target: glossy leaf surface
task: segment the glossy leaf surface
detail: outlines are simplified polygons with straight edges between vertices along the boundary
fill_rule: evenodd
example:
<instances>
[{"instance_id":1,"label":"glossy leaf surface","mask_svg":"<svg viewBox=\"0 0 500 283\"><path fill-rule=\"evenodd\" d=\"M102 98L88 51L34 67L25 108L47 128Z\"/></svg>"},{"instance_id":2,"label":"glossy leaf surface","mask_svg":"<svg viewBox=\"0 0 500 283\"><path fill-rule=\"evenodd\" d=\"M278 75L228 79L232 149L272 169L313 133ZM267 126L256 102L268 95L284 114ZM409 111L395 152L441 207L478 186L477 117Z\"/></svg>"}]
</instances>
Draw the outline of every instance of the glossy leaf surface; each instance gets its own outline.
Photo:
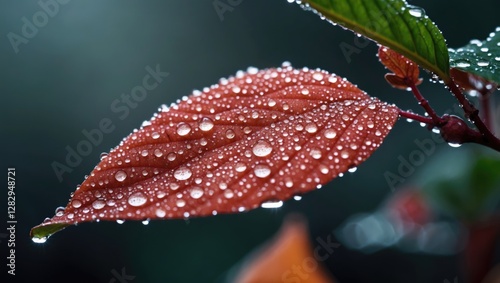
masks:
<instances>
[{"instance_id":1,"label":"glossy leaf surface","mask_svg":"<svg viewBox=\"0 0 500 283\"><path fill-rule=\"evenodd\" d=\"M435 73L446 82L449 80L449 56L445 40L439 29L426 15L422 8L410 5L401 0L305 0L304 2L314 8L317 12L333 22L371 39L400 53L426 69Z\"/></svg>"},{"instance_id":2,"label":"glossy leaf surface","mask_svg":"<svg viewBox=\"0 0 500 283\"><path fill-rule=\"evenodd\" d=\"M292 196L310 191L363 162L378 148L398 118L398 108L370 97L347 80L320 70L296 69L284 64L282 68L262 70L251 68L228 79L221 79L218 84L196 91L171 106L162 106L157 114L127 137L105 156L76 191L65 209L32 230L32 236L40 240L54 232L54 225L66 225L97 220L134 220L184 218L246 211L259 207L276 207Z\"/></svg>"}]
</instances>

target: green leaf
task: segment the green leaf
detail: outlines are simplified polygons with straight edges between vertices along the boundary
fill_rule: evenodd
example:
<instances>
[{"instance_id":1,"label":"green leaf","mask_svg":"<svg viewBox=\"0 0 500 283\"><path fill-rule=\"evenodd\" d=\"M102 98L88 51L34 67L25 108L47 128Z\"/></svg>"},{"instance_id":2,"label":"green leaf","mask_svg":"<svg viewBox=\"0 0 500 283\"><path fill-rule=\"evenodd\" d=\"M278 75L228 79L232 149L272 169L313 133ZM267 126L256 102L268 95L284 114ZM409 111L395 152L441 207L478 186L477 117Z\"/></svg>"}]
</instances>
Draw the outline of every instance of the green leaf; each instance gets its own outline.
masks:
<instances>
[{"instance_id":1,"label":"green leaf","mask_svg":"<svg viewBox=\"0 0 500 283\"><path fill-rule=\"evenodd\" d=\"M304 0L309 6L328 19L344 27L354 31L396 51L415 62L422 67L436 74L445 82L450 81L449 70L449 56L447 46L444 38L437 26L425 15L425 11L419 7L408 5L404 0Z\"/></svg>"},{"instance_id":2,"label":"green leaf","mask_svg":"<svg viewBox=\"0 0 500 283\"><path fill-rule=\"evenodd\" d=\"M497 27L495 32L490 33L490 35L485 41L473 40L467 45L457 49L450 51L450 63L451 67L476 75L496 84L500 84L500 27Z\"/></svg>"},{"instance_id":3,"label":"green leaf","mask_svg":"<svg viewBox=\"0 0 500 283\"><path fill-rule=\"evenodd\" d=\"M459 156L455 153L443 156L439 156L440 162L429 166L428 170L423 175L423 187L426 193L436 205L444 210L449 212L458 217L463 219L474 220L486 217L499 209L500 203L500 158L488 154L475 152L469 152ZM433 176L431 171L436 172Z\"/></svg>"}]
</instances>

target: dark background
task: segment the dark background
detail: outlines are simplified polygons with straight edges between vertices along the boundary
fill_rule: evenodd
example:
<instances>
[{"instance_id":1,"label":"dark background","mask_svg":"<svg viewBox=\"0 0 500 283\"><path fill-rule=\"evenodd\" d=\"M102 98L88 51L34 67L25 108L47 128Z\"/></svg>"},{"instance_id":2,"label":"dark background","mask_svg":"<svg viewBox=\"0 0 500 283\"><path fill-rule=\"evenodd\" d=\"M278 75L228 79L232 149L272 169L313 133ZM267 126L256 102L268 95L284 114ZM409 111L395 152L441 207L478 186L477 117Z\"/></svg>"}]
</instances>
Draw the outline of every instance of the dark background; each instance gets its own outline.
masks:
<instances>
[{"instance_id":1,"label":"dark background","mask_svg":"<svg viewBox=\"0 0 500 283\"><path fill-rule=\"evenodd\" d=\"M13 282L114 282L113 270L135 276L134 282L225 282L228 270L277 231L284 217L291 212L300 212L308 218L312 238L329 235L350 215L375 209L392 192L382 175L386 170L396 172L399 155L407 156L416 147L413 140L427 138L431 134L417 125L400 121L379 150L353 174L334 180L322 189L305 195L301 201L289 201L278 210L258 209L247 213L188 220L152 221L147 227L139 222L81 224L54 235L44 244L34 244L29 237L29 229L54 213L56 207L66 205L69 195L98 162L100 153L108 151L155 112L161 104L169 104L180 98L250 66L261 68L277 66L288 60L296 67L321 68L345 77L373 96L395 103L403 109L418 107L410 94L390 88L383 79L384 70L375 56L377 46L372 43L347 59L339 47L342 42L355 46L355 35L321 20L317 16L285 1L245 0L219 17L211 1L95 1L71 1L60 8L27 44L21 44L17 55L7 37L9 31L21 35L22 16L32 21L33 14L41 10L36 1L0 1L0 111L1 127L0 152L1 168L15 167L17 172L16 203L16 277L6 275L7 238L1 237L1 277ZM367 255L340 247L326 263L331 272L342 282L443 282L458 277L458 282L463 282L457 255L436 256L387 250ZM422 6L443 32L450 48L464 45L472 38L484 39L498 24L498 1L476 0L472 1L411 1L411 4ZM74 147L83 139L82 130L96 128L102 118L110 118L116 127L71 173L65 173L60 183L51 167L52 161L64 162L67 146ZM122 120L110 108L111 103L140 83L148 66L157 66L171 74ZM453 100L443 87L430 82L426 79L421 89L440 113L449 108ZM6 181L2 186L1 211L6 211ZM440 145L438 150L452 150L445 145ZM8 218L3 213L0 228Z\"/></svg>"}]
</instances>

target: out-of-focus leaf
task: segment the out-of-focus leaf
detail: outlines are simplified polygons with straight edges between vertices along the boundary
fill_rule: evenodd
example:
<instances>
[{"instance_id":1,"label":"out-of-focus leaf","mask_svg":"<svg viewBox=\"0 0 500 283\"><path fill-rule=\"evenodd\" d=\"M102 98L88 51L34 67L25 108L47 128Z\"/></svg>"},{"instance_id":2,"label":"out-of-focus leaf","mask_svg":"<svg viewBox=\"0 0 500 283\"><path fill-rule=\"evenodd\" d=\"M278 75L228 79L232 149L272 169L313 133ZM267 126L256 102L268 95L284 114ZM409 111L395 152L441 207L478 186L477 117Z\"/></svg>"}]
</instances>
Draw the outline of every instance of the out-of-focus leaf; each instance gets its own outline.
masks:
<instances>
[{"instance_id":1,"label":"out-of-focus leaf","mask_svg":"<svg viewBox=\"0 0 500 283\"><path fill-rule=\"evenodd\" d=\"M298 217L290 218L284 222L283 226L275 237L246 263L242 267L240 272L234 282L243 283L284 282L321 283L334 283L333 277L329 276L315 255L314 248L311 246L305 221Z\"/></svg>"},{"instance_id":2,"label":"out-of-focus leaf","mask_svg":"<svg viewBox=\"0 0 500 283\"><path fill-rule=\"evenodd\" d=\"M475 153L464 154L462 151L463 155L457 156L457 155L442 157L444 162L448 161L448 167L442 168L441 173L437 172L432 176L428 176L424 186L426 193L435 204L461 219L474 220L487 217L493 213L499 208L500 202L500 158L497 156L493 156ZM458 158L463 159L463 162L455 162Z\"/></svg>"},{"instance_id":3,"label":"out-of-focus leaf","mask_svg":"<svg viewBox=\"0 0 500 283\"><path fill-rule=\"evenodd\" d=\"M331 21L365 36L404 55L426 69L437 74L444 82L449 82L449 56L447 46L444 38L437 26L428 18L422 8L410 5L402 0L305 0L304 2Z\"/></svg>"}]
</instances>

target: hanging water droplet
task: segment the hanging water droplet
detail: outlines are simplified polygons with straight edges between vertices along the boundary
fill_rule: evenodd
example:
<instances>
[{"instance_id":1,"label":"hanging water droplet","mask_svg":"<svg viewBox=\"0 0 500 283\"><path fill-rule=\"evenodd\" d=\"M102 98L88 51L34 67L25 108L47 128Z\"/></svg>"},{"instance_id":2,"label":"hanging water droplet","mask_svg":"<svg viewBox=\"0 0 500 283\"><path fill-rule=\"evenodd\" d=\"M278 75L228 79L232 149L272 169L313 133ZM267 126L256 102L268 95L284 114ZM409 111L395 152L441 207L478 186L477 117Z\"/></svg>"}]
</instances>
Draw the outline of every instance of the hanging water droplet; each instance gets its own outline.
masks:
<instances>
[{"instance_id":1,"label":"hanging water droplet","mask_svg":"<svg viewBox=\"0 0 500 283\"><path fill-rule=\"evenodd\" d=\"M34 243L41 244L46 242L48 238L46 237L38 237L34 236L36 237L32 237L32 240Z\"/></svg>"},{"instance_id":2,"label":"hanging water droplet","mask_svg":"<svg viewBox=\"0 0 500 283\"><path fill-rule=\"evenodd\" d=\"M120 170L121 171L117 171L114 176L117 181L122 182L126 179L127 175L125 172Z\"/></svg>"},{"instance_id":3,"label":"hanging water droplet","mask_svg":"<svg viewBox=\"0 0 500 283\"><path fill-rule=\"evenodd\" d=\"M177 127L177 134L180 136L185 136L191 132L191 126L189 124L183 123L179 123Z\"/></svg>"},{"instance_id":4,"label":"hanging water droplet","mask_svg":"<svg viewBox=\"0 0 500 283\"><path fill-rule=\"evenodd\" d=\"M260 140L253 146L252 150L253 154L258 157L263 157L267 156L272 152L272 148L270 144L266 141L264 140Z\"/></svg>"},{"instance_id":5,"label":"hanging water droplet","mask_svg":"<svg viewBox=\"0 0 500 283\"><path fill-rule=\"evenodd\" d=\"M436 134L440 134L440 129L435 127L433 129L432 127L432 132Z\"/></svg>"},{"instance_id":6,"label":"hanging water droplet","mask_svg":"<svg viewBox=\"0 0 500 283\"><path fill-rule=\"evenodd\" d=\"M121 224L125 223L125 220L118 219L116 220L117 224Z\"/></svg>"},{"instance_id":7,"label":"hanging water droplet","mask_svg":"<svg viewBox=\"0 0 500 283\"><path fill-rule=\"evenodd\" d=\"M147 199L145 195L141 192L137 192L133 194L128 198L128 202L131 206L138 207L144 205L147 201Z\"/></svg>"},{"instance_id":8,"label":"hanging water droplet","mask_svg":"<svg viewBox=\"0 0 500 283\"><path fill-rule=\"evenodd\" d=\"M352 173L356 172L357 168L358 167L352 167L348 169L348 172Z\"/></svg>"},{"instance_id":9,"label":"hanging water droplet","mask_svg":"<svg viewBox=\"0 0 500 283\"><path fill-rule=\"evenodd\" d=\"M150 221L149 217L148 219L143 220L142 223L144 225L148 225Z\"/></svg>"},{"instance_id":10,"label":"hanging water droplet","mask_svg":"<svg viewBox=\"0 0 500 283\"><path fill-rule=\"evenodd\" d=\"M461 146L461 144L455 143L448 143L449 146L457 148Z\"/></svg>"},{"instance_id":11,"label":"hanging water droplet","mask_svg":"<svg viewBox=\"0 0 500 283\"><path fill-rule=\"evenodd\" d=\"M264 178L268 177L271 173L269 166L261 164L255 166L254 171L255 175L260 178Z\"/></svg>"},{"instance_id":12,"label":"hanging water droplet","mask_svg":"<svg viewBox=\"0 0 500 283\"><path fill-rule=\"evenodd\" d=\"M186 167L181 167L174 171L174 177L178 180L185 180L189 179L192 175L192 173L190 169Z\"/></svg>"},{"instance_id":13,"label":"hanging water droplet","mask_svg":"<svg viewBox=\"0 0 500 283\"><path fill-rule=\"evenodd\" d=\"M283 203L282 201L271 200L269 201L263 202L261 205L262 208L278 208L282 207Z\"/></svg>"},{"instance_id":14,"label":"hanging water droplet","mask_svg":"<svg viewBox=\"0 0 500 283\"><path fill-rule=\"evenodd\" d=\"M204 193L204 192L201 188L197 187L193 187L190 191L190 196L195 199L198 199L202 197Z\"/></svg>"},{"instance_id":15,"label":"hanging water droplet","mask_svg":"<svg viewBox=\"0 0 500 283\"><path fill-rule=\"evenodd\" d=\"M213 121L209 118L208 117L204 117L201 121L199 125L200 130L205 131L211 131L209 130L213 129L214 125Z\"/></svg>"}]
</instances>

